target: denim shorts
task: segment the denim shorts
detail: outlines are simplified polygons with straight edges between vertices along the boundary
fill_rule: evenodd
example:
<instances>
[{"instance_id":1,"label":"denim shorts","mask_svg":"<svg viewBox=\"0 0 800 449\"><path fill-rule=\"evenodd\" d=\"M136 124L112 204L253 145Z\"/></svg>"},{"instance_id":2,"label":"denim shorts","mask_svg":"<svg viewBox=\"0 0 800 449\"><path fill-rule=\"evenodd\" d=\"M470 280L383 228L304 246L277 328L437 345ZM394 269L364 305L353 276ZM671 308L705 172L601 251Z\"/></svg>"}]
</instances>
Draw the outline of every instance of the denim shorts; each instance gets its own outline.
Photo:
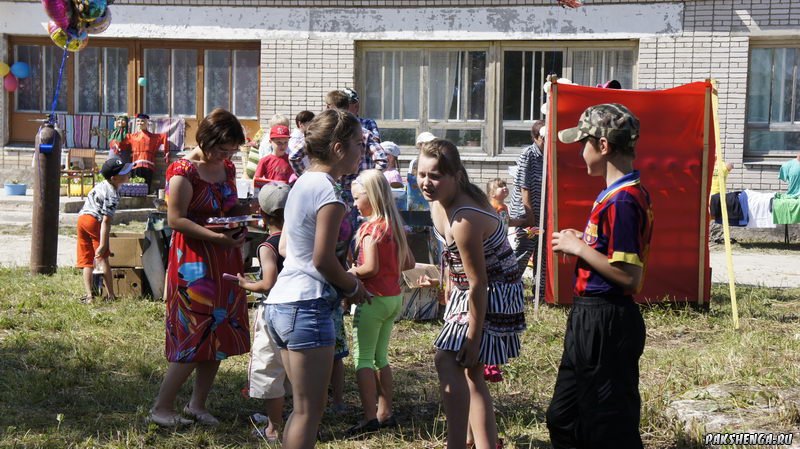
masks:
<instances>
[{"instance_id":1,"label":"denim shorts","mask_svg":"<svg viewBox=\"0 0 800 449\"><path fill-rule=\"evenodd\" d=\"M334 322L332 314L339 301L334 294L333 297L320 298L279 304L267 304L266 315L269 334L280 349L298 350L311 349L321 347L334 346L336 338Z\"/></svg>"}]
</instances>

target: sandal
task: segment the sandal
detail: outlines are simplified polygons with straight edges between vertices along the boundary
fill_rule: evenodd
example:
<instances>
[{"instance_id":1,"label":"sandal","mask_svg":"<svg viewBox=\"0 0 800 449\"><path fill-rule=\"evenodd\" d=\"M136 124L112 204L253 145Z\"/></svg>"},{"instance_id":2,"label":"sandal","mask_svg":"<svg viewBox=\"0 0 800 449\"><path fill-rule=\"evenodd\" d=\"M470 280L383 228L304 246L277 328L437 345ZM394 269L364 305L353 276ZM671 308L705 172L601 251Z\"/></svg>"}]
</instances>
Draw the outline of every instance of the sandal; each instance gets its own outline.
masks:
<instances>
[{"instance_id":1,"label":"sandal","mask_svg":"<svg viewBox=\"0 0 800 449\"><path fill-rule=\"evenodd\" d=\"M155 414L154 410L150 410L148 415L146 418L146 422L155 424L161 427L173 427L184 426L193 424L193 421L188 419L184 418L178 414L167 417L162 416Z\"/></svg>"},{"instance_id":2,"label":"sandal","mask_svg":"<svg viewBox=\"0 0 800 449\"><path fill-rule=\"evenodd\" d=\"M93 297L88 295L83 295L85 296L78 297L77 299L80 303L85 304L91 304L93 300Z\"/></svg>"},{"instance_id":3,"label":"sandal","mask_svg":"<svg viewBox=\"0 0 800 449\"><path fill-rule=\"evenodd\" d=\"M252 433L255 437L263 439L269 443L275 443L280 441L279 432L274 428L274 436L269 434L268 430L271 425L268 419L266 427L258 428L254 429Z\"/></svg>"},{"instance_id":4,"label":"sandal","mask_svg":"<svg viewBox=\"0 0 800 449\"><path fill-rule=\"evenodd\" d=\"M394 428L399 426L399 424L394 415L391 415L390 417L383 421L379 421L380 428Z\"/></svg>"},{"instance_id":5,"label":"sandal","mask_svg":"<svg viewBox=\"0 0 800 449\"><path fill-rule=\"evenodd\" d=\"M188 404L183 408L183 413L192 418L199 424L207 426L216 426L220 424L219 420L206 410L201 412L196 412L190 409Z\"/></svg>"},{"instance_id":6,"label":"sandal","mask_svg":"<svg viewBox=\"0 0 800 449\"><path fill-rule=\"evenodd\" d=\"M351 427L345 432L346 436L351 437L379 431L381 426L377 418L364 422L360 422L355 425Z\"/></svg>"}]
</instances>

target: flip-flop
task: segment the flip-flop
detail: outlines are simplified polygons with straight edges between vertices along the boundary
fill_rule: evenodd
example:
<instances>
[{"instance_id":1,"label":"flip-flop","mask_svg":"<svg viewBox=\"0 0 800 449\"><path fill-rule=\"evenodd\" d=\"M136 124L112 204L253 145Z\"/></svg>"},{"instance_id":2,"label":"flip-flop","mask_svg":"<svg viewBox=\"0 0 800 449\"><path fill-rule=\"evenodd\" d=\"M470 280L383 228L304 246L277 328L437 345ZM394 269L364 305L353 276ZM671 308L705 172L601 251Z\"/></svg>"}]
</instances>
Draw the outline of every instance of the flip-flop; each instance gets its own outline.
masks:
<instances>
[{"instance_id":1,"label":"flip-flop","mask_svg":"<svg viewBox=\"0 0 800 449\"><path fill-rule=\"evenodd\" d=\"M208 411L199 412L195 412L190 409L188 405L186 405L183 410L184 414L192 418L199 424L207 426L215 426L219 425L219 420L215 417Z\"/></svg>"},{"instance_id":2,"label":"flip-flop","mask_svg":"<svg viewBox=\"0 0 800 449\"><path fill-rule=\"evenodd\" d=\"M93 297L86 295L76 298L80 303L87 304L91 304L93 300Z\"/></svg>"},{"instance_id":3,"label":"flip-flop","mask_svg":"<svg viewBox=\"0 0 800 449\"><path fill-rule=\"evenodd\" d=\"M275 436L271 436L267 433L267 429L270 427L269 421L266 426L254 429L252 433L255 437L264 439L269 443L275 443L280 440L279 435L277 431L275 432Z\"/></svg>"}]
</instances>

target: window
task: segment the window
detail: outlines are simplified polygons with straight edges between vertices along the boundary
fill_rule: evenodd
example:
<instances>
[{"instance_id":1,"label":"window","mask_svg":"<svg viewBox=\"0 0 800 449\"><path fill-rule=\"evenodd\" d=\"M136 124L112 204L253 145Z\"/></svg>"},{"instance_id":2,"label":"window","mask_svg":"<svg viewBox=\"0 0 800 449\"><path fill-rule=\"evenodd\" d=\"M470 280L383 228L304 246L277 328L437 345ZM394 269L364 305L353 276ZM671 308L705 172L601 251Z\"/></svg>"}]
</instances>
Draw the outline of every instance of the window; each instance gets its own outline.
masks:
<instances>
[{"instance_id":1,"label":"window","mask_svg":"<svg viewBox=\"0 0 800 449\"><path fill-rule=\"evenodd\" d=\"M401 145L413 145L418 132L428 131L451 140L468 152L480 151L484 144L487 110L487 51L482 49L417 48L412 49L368 49L363 56L362 76L364 86L361 115L379 120L382 140L391 140Z\"/></svg>"},{"instance_id":2,"label":"window","mask_svg":"<svg viewBox=\"0 0 800 449\"><path fill-rule=\"evenodd\" d=\"M55 87L64 51L51 45L15 45L16 60L25 62L30 66L31 76L20 81L18 90L15 96L16 102L15 110L22 112L47 112L51 110ZM61 85L55 111L60 112L67 112L67 99L68 87L66 68L65 70L64 80Z\"/></svg>"},{"instance_id":3,"label":"window","mask_svg":"<svg viewBox=\"0 0 800 449\"><path fill-rule=\"evenodd\" d=\"M525 147L531 144L531 135L530 131L532 122L543 118L541 107L546 101L546 95L543 91L543 85L549 74L556 74L563 73L564 61L563 51L520 51L512 50L504 52L502 96L503 141L505 147Z\"/></svg>"},{"instance_id":4,"label":"window","mask_svg":"<svg viewBox=\"0 0 800 449\"><path fill-rule=\"evenodd\" d=\"M545 118L540 109L547 100L547 96L542 90L548 75L553 74L567 78L579 85L593 86L614 79L618 80L624 88L634 88L635 49L631 48L617 48L607 47L609 43L600 43L606 46L593 48L565 47L538 49L517 48L520 44L511 44L503 51L501 95L501 148L503 153L517 153L523 148L531 144L530 131L533 121Z\"/></svg>"},{"instance_id":5,"label":"window","mask_svg":"<svg viewBox=\"0 0 800 449\"><path fill-rule=\"evenodd\" d=\"M197 50L191 49L156 49L146 48L144 52L144 71L147 82L145 86L144 105L145 111L151 115L190 116L196 116Z\"/></svg>"},{"instance_id":6,"label":"window","mask_svg":"<svg viewBox=\"0 0 800 449\"><path fill-rule=\"evenodd\" d=\"M383 140L389 140L404 146L414 146L416 135L424 131L454 141L465 154L504 155L509 161L531 142L530 131L533 121L544 118L541 109L548 99L542 88L550 73L570 79L577 83L593 86L616 78L624 88L635 88L636 45L634 41L619 41L602 42L520 42L516 41L455 43L451 42L360 43L357 75L362 96L361 115L377 120Z\"/></svg>"},{"instance_id":7,"label":"window","mask_svg":"<svg viewBox=\"0 0 800 449\"><path fill-rule=\"evenodd\" d=\"M575 50L571 52L572 58L571 68L572 72L572 81L579 85L594 86L616 79L625 88L633 88L633 71L634 59L633 50L597 49L599 50Z\"/></svg>"},{"instance_id":8,"label":"window","mask_svg":"<svg viewBox=\"0 0 800 449\"><path fill-rule=\"evenodd\" d=\"M800 63L800 47L789 47L755 48L751 49L747 101L747 154L751 156L767 156L771 155L782 156L800 151L800 75L798 71Z\"/></svg>"},{"instance_id":9,"label":"window","mask_svg":"<svg viewBox=\"0 0 800 449\"><path fill-rule=\"evenodd\" d=\"M258 70L260 57L258 51L250 50L205 50L205 105L204 110L206 114L219 107L229 110L241 118L253 118L257 117Z\"/></svg>"},{"instance_id":10,"label":"window","mask_svg":"<svg viewBox=\"0 0 800 449\"><path fill-rule=\"evenodd\" d=\"M88 47L76 54L76 74L75 78L76 108L77 113L99 113L114 114L127 112L127 48L112 48Z\"/></svg>"}]
</instances>

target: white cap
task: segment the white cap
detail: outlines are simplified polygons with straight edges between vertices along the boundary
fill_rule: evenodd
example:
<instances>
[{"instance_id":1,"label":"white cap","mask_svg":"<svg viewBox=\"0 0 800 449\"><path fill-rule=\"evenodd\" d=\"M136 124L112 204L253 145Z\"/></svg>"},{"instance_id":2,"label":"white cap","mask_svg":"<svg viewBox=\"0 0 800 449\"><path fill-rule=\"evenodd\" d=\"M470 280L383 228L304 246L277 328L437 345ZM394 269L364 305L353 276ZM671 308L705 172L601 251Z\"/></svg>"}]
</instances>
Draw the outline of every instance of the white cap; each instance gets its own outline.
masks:
<instances>
[{"instance_id":1,"label":"white cap","mask_svg":"<svg viewBox=\"0 0 800 449\"><path fill-rule=\"evenodd\" d=\"M421 143L424 143L429 142L436 139L436 136L429 132L423 132L417 136L415 144L418 145Z\"/></svg>"},{"instance_id":2,"label":"white cap","mask_svg":"<svg viewBox=\"0 0 800 449\"><path fill-rule=\"evenodd\" d=\"M391 141L383 141L385 142L380 142L380 146L383 148L386 153L390 154L395 157L397 157L400 155L401 151L400 147L395 143Z\"/></svg>"}]
</instances>

